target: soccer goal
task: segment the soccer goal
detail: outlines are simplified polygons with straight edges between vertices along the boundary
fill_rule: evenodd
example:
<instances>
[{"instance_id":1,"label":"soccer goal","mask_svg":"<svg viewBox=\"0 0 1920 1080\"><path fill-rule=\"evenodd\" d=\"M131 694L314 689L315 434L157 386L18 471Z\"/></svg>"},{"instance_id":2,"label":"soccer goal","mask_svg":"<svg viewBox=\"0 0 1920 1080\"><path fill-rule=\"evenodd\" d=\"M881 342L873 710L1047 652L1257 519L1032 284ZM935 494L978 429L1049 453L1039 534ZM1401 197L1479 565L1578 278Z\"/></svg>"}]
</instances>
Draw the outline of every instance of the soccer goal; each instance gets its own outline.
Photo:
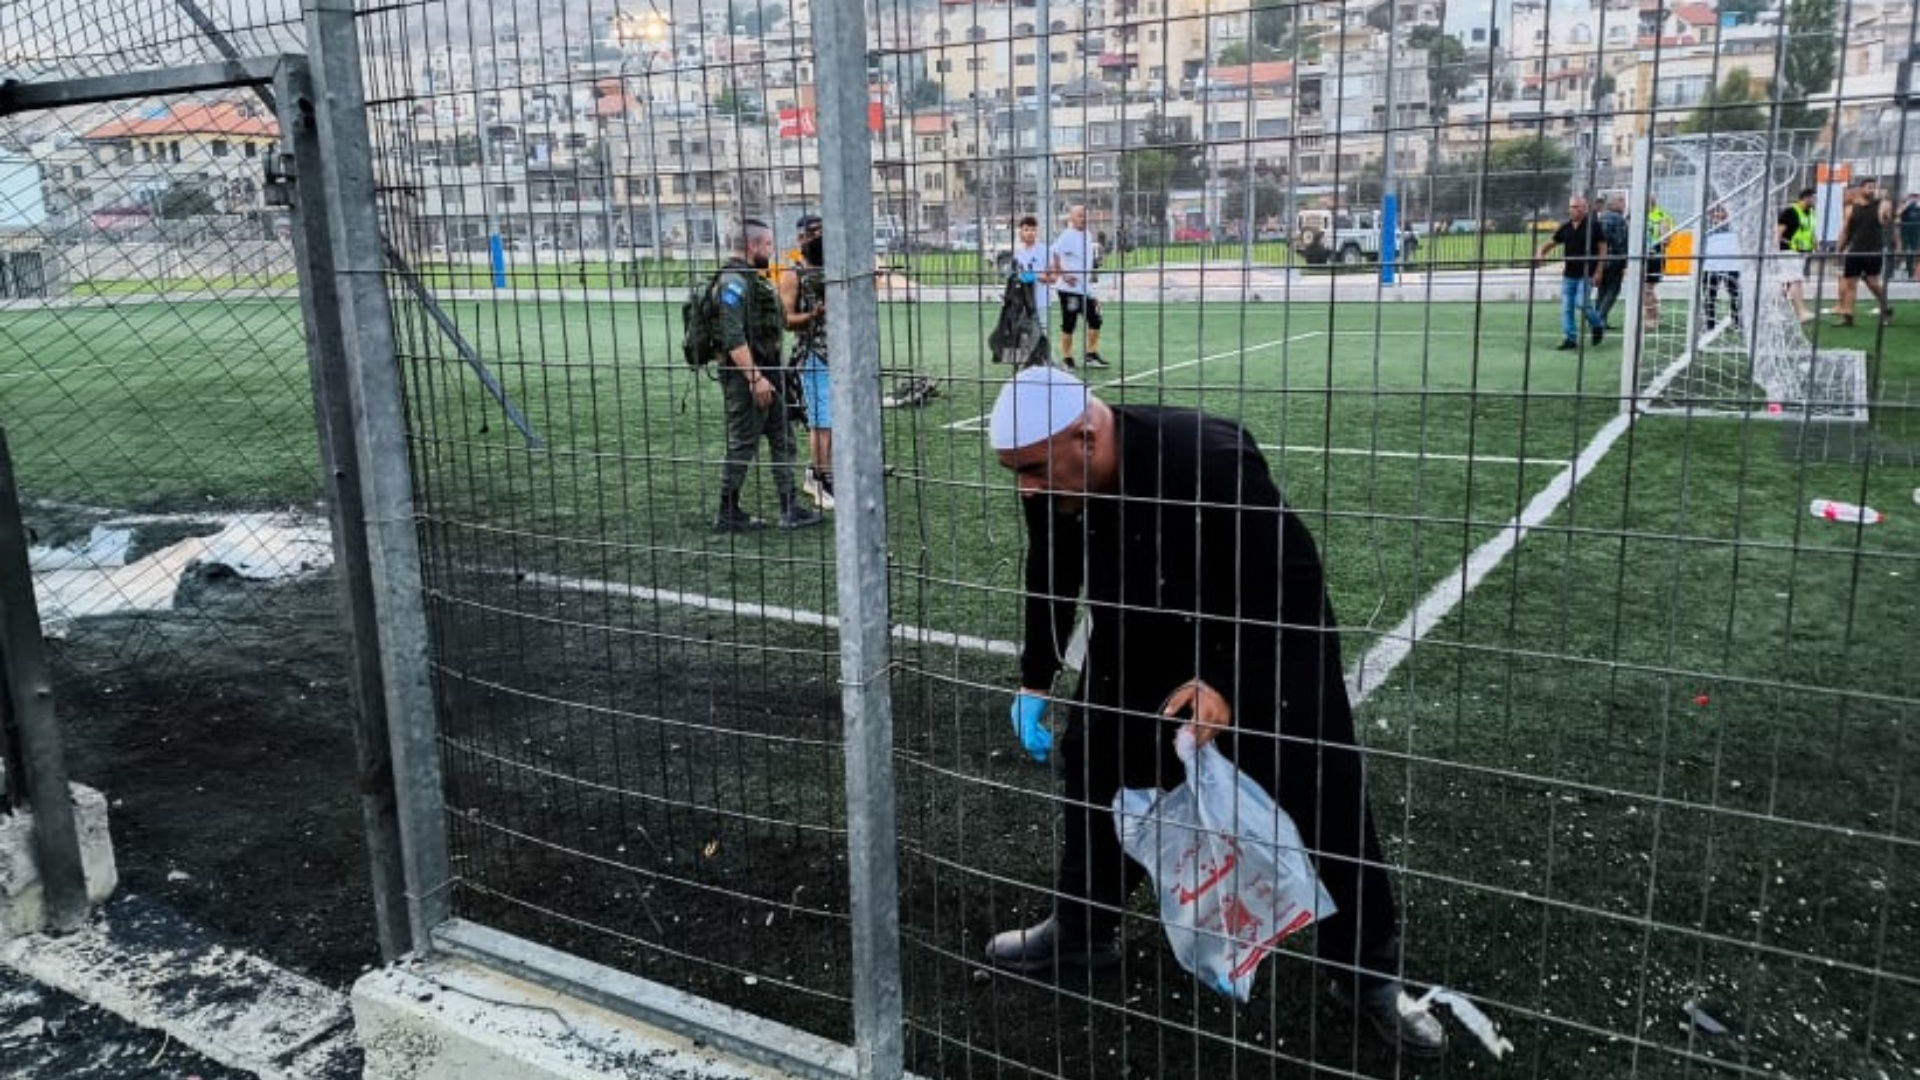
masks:
<instances>
[{"instance_id":1,"label":"soccer goal","mask_svg":"<svg viewBox=\"0 0 1920 1080\"><path fill-rule=\"evenodd\" d=\"M1654 138L1636 150L1630 233L1631 280L1643 266L1663 278L1652 290L1656 303L1627 303L1622 366L1623 406L1651 414L1716 414L1828 420L1864 420L1866 413L1865 353L1855 349L1815 348L1785 293L1782 276L1798 257L1777 252L1773 223L1800 181L1799 162L1769 145L1764 132ZM1646 224L1654 204L1668 215L1659 249Z\"/></svg>"}]
</instances>

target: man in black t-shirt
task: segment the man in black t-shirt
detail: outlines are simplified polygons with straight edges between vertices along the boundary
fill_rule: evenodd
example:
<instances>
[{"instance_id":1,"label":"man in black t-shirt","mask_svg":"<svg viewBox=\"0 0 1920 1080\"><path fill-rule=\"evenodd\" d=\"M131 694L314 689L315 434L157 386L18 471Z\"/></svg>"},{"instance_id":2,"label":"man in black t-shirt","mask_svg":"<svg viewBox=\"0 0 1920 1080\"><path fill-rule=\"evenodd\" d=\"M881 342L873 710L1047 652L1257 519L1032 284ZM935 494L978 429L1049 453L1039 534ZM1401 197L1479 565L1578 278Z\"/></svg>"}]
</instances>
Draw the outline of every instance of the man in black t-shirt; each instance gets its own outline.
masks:
<instances>
[{"instance_id":1,"label":"man in black t-shirt","mask_svg":"<svg viewBox=\"0 0 1920 1080\"><path fill-rule=\"evenodd\" d=\"M1576 194L1569 201L1569 217L1536 253L1536 261L1543 260L1554 247L1562 247L1564 258L1562 289L1562 319L1563 341L1557 348L1563 351L1577 350L1579 346L1578 316L1584 316L1591 329L1591 343L1596 346L1604 342L1605 322L1592 303L1593 290L1599 285L1608 253L1607 244L1598 222L1588 215L1588 201Z\"/></svg>"},{"instance_id":2,"label":"man in black t-shirt","mask_svg":"<svg viewBox=\"0 0 1920 1080\"><path fill-rule=\"evenodd\" d=\"M1836 310L1837 326L1852 326L1858 285L1863 281L1879 302L1880 322L1883 326L1891 323L1893 313L1882 278L1888 249L1889 227L1893 220L1892 205L1879 196L1875 178L1858 179L1849 195L1848 206L1836 247L1842 255L1842 274Z\"/></svg>"}]
</instances>

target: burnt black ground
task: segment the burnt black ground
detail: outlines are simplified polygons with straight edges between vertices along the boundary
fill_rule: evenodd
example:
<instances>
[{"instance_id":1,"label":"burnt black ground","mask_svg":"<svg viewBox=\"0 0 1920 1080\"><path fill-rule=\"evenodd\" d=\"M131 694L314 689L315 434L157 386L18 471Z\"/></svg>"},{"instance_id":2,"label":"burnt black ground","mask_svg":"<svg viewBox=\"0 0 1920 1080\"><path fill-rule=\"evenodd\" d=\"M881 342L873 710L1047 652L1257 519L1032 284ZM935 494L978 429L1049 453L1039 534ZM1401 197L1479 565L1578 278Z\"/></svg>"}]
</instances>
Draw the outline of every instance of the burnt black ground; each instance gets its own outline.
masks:
<instances>
[{"instance_id":1,"label":"burnt black ground","mask_svg":"<svg viewBox=\"0 0 1920 1080\"><path fill-rule=\"evenodd\" d=\"M280 965L339 989L379 961L356 793L346 655L330 578L254 587L201 608L83 620L49 649L70 776L106 794L122 889L167 907Z\"/></svg>"},{"instance_id":2,"label":"burnt black ground","mask_svg":"<svg viewBox=\"0 0 1920 1080\"><path fill-rule=\"evenodd\" d=\"M853 1011L837 649L830 629L600 596L499 573L429 581L456 914L829 1038L851 1040ZM1175 964L1143 892L1130 918L1123 966L1049 981L985 972L976 960L988 935L1044 915L1059 821L1054 776L1016 751L1004 722L1011 663L901 644L893 682L900 908L909 1066L920 1075L1071 1078L1368 1076L1720 1076L1775 1068L1745 1040L1701 1041L1678 1010L1693 988L1659 988L1638 1046L1557 1018L1603 1016L1617 991L1592 979L1596 969L1634 978L1647 970L1636 934L1567 919L1533 925L1523 904L1451 910L1434 884L1410 875L1399 882L1411 917L1407 968L1475 988L1499 980L1553 983L1556 993L1523 997L1541 1011L1498 1016L1522 1057L1498 1065L1456 1032L1456 1053L1435 1066L1400 1061L1323 1000L1296 938L1241 1008L1203 990ZM180 912L230 942L340 990L378 961L353 759L344 638L330 579L216 592L198 609L82 621L52 650L73 778L107 792L124 888ZM1390 759L1375 763L1376 812L1395 822L1406 787ZM1488 779L1474 798L1508 792L1519 807L1537 784ZM1470 831L1430 837L1458 850L1485 847ZM1888 1041L1883 1028L1818 1044L1860 1053L1847 1039ZM1489 828L1528 820L1496 802ZM1387 827L1390 862L1402 841Z\"/></svg>"},{"instance_id":3,"label":"burnt black ground","mask_svg":"<svg viewBox=\"0 0 1920 1080\"><path fill-rule=\"evenodd\" d=\"M162 1033L141 1028L112 1013L31 981L13 970L0 965L0 1080L251 1080L251 1074L228 1069L174 1042Z\"/></svg>"}]
</instances>

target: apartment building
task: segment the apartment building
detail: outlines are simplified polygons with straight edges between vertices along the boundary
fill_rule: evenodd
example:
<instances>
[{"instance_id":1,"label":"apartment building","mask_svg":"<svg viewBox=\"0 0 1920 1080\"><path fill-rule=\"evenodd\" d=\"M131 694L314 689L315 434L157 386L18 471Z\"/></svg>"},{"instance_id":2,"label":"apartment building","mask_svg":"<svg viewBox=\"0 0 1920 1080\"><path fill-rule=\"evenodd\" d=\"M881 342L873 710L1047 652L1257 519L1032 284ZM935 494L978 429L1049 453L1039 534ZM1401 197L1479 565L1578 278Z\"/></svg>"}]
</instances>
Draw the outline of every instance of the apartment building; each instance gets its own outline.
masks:
<instances>
[{"instance_id":1,"label":"apartment building","mask_svg":"<svg viewBox=\"0 0 1920 1080\"><path fill-rule=\"evenodd\" d=\"M86 128L49 178L48 207L57 217L70 219L90 215L104 225L108 216L130 225L143 223L175 197L198 213L249 214L263 210L264 159L276 152L280 135L277 120L250 96L154 106Z\"/></svg>"}]
</instances>

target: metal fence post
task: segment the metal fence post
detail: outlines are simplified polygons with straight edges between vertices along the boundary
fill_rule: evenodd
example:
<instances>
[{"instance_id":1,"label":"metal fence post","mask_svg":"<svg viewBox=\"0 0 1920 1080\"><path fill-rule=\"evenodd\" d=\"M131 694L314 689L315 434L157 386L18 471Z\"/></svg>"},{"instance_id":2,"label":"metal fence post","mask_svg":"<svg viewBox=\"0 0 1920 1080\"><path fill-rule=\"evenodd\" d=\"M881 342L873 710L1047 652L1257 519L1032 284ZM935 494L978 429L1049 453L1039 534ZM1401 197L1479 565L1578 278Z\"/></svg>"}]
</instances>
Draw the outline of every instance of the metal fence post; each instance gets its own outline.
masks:
<instances>
[{"instance_id":1,"label":"metal fence post","mask_svg":"<svg viewBox=\"0 0 1920 1080\"><path fill-rule=\"evenodd\" d=\"M435 711L412 494L411 462L375 196L375 185L352 0L305 0L304 15L312 66L312 105L320 155L332 174L323 196L334 268L335 310L350 402L366 538L413 947L426 949L432 929L448 918L450 870Z\"/></svg>"},{"instance_id":2,"label":"metal fence post","mask_svg":"<svg viewBox=\"0 0 1920 1080\"><path fill-rule=\"evenodd\" d=\"M7 756L10 766L21 771L8 774L9 802L19 806L18 789L22 787L34 819L35 852L43 891L47 925L56 932L76 929L87 917L88 904L79 839L58 728L55 723L51 683L27 554L27 544L5 431L0 429L0 684L7 700L0 702L0 731L17 744Z\"/></svg>"},{"instance_id":3,"label":"metal fence post","mask_svg":"<svg viewBox=\"0 0 1920 1080\"><path fill-rule=\"evenodd\" d=\"M333 252L326 209L326 171L322 166L309 69L304 63L289 62L276 81L273 100L286 106L280 112L282 151L293 163L292 199L293 239L300 282L322 466L330 497L332 536L345 616L351 635L349 674L355 709L355 742L364 829L368 847L376 929L383 959L390 961L412 948L390 737L390 722L383 685L377 602L371 568L360 465L354 435L351 391L348 381Z\"/></svg>"},{"instance_id":4,"label":"metal fence post","mask_svg":"<svg viewBox=\"0 0 1920 1080\"><path fill-rule=\"evenodd\" d=\"M898 919L896 823L893 785L886 510L883 469L877 292L872 269L873 213L865 46L867 35L862 0L829 0L815 8L814 40L820 125L821 204L835 209L835 224L825 232L830 354L835 358L831 405L838 419L835 444L837 575L844 725L857 1076L864 1078L899 1078L903 1065L903 1016Z\"/></svg>"}]
</instances>

